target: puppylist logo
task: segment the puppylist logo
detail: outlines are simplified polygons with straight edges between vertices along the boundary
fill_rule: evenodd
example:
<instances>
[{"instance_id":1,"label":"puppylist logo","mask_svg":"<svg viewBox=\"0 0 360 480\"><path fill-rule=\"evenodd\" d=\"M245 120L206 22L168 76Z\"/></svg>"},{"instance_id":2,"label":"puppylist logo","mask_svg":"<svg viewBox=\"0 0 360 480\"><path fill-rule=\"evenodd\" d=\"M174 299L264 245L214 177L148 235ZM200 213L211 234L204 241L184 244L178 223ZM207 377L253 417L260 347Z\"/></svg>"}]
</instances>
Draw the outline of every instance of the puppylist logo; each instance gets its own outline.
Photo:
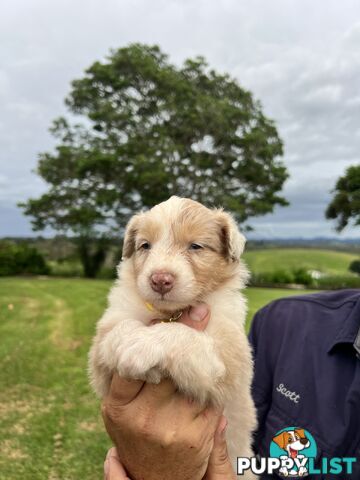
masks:
<instances>
[{"instance_id":1,"label":"puppylist logo","mask_svg":"<svg viewBox=\"0 0 360 480\"><path fill-rule=\"evenodd\" d=\"M309 475L331 474L335 475L340 474L352 474L353 465L358 459L350 457L335 457L329 458L323 457L319 459L319 465L315 468L315 460L317 456L317 446L314 438L309 431L298 427L287 427L277 432L272 439L270 446L270 457L254 458L237 457L237 475L244 475L247 470L257 475L266 473L271 474L276 473L282 477L291 478L296 478L305 477Z\"/></svg>"},{"instance_id":2,"label":"puppylist logo","mask_svg":"<svg viewBox=\"0 0 360 480\"><path fill-rule=\"evenodd\" d=\"M309 460L314 461L317 455L317 446L315 440L309 432L303 429L290 427L282 430L273 437L270 447L270 457L279 459L281 463L278 473L285 477L306 477L309 473Z\"/></svg>"}]
</instances>

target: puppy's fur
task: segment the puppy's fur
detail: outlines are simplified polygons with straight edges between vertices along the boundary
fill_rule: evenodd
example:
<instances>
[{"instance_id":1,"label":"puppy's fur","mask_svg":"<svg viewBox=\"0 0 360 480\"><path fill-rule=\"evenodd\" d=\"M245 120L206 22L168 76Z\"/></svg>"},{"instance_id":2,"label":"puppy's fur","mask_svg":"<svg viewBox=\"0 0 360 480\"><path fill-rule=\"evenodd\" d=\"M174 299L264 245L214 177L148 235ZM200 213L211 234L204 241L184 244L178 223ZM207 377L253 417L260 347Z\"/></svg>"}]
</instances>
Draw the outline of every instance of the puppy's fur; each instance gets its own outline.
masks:
<instances>
[{"instance_id":1,"label":"puppy's fur","mask_svg":"<svg viewBox=\"0 0 360 480\"><path fill-rule=\"evenodd\" d=\"M251 434L255 427L255 411L250 392L253 368L250 348L244 330L246 303L240 292L248 276L248 272L240 260L245 241L231 216L220 209L211 210L192 200L174 197L144 213L139 213L131 219L126 229L123 251L123 259L118 269L118 279L109 296L109 306L97 326L97 332L90 354L90 374L92 386L100 397L105 396L108 391L112 373L117 370L121 376L157 383L164 376L169 376L183 393L205 404L209 402L219 405L225 405L225 414L228 420L227 437L229 452L235 462L236 456L252 457L251 444ZM153 318L169 318L173 313L203 301L211 308L211 317L205 332L199 332L180 323L161 323L148 327ZM168 293L162 294L151 289L150 278L154 272L170 272L175 279L173 288ZM194 249L194 243L201 247ZM148 310L151 303L153 311Z\"/></svg>"}]
</instances>

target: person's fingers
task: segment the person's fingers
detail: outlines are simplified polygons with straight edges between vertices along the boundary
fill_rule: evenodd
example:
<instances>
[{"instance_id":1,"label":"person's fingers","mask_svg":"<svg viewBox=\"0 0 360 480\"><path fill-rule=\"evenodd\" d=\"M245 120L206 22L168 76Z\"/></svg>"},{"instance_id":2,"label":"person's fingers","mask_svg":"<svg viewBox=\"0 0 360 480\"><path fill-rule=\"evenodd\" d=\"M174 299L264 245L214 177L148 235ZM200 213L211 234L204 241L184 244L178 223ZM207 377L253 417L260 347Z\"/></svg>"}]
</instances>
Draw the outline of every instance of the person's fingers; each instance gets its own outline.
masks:
<instances>
[{"instance_id":1,"label":"person's fingers","mask_svg":"<svg viewBox=\"0 0 360 480\"><path fill-rule=\"evenodd\" d=\"M225 435L228 423L226 417L222 414L218 423L214 438L214 449L218 451L214 453L218 453L219 448L223 448L226 447Z\"/></svg>"},{"instance_id":2,"label":"person's fingers","mask_svg":"<svg viewBox=\"0 0 360 480\"><path fill-rule=\"evenodd\" d=\"M104 480L129 480L124 469L119 460L115 447L112 447L108 452L104 464Z\"/></svg>"},{"instance_id":3,"label":"person's fingers","mask_svg":"<svg viewBox=\"0 0 360 480\"><path fill-rule=\"evenodd\" d=\"M108 397L118 405L123 406L127 405L135 399L143 387L144 386L144 382L140 380L128 380L121 377L117 374L114 374L112 379Z\"/></svg>"},{"instance_id":4,"label":"person's fingers","mask_svg":"<svg viewBox=\"0 0 360 480\"><path fill-rule=\"evenodd\" d=\"M148 401L153 402L157 404L162 401L173 397L177 390L175 385L170 379L166 378L161 380L159 384L146 383L143 388L143 394L147 397Z\"/></svg>"},{"instance_id":5,"label":"person's fingers","mask_svg":"<svg viewBox=\"0 0 360 480\"><path fill-rule=\"evenodd\" d=\"M236 477L229 458L225 436L227 425L227 419L222 415L215 432L213 449L210 455L207 472L206 479L207 480L235 479Z\"/></svg>"},{"instance_id":6,"label":"person's fingers","mask_svg":"<svg viewBox=\"0 0 360 480\"><path fill-rule=\"evenodd\" d=\"M210 317L211 313L209 307L205 303L201 303L183 312L182 316L180 317L179 322L199 331L204 331L208 324Z\"/></svg>"},{"instance_id":7,"label":"person's fingers","mask_svg":"<svg viewBox=\"0 0 360 480\"><path fill-rule=\"evenodd\" d=\"M200 412L196 417L194 423L195 428L199 429L206 430L210 429L214 435L218 427L219 422L222 417L222 410L217 409L213 407L207 407Z\"/></svg>"},{"instance_id":8,"label":"person's fingers","mask_svg":"<svg viewBox=\"0 0 360 480\"><path fill-rule=\"evenodd\" d=\"M176 403L176 410L180 416L184 419L184 424L186 419L192 422L204 411L204 406L197 401L177 391L173 398L173 403Z\"/></svg>"}]
</instances>

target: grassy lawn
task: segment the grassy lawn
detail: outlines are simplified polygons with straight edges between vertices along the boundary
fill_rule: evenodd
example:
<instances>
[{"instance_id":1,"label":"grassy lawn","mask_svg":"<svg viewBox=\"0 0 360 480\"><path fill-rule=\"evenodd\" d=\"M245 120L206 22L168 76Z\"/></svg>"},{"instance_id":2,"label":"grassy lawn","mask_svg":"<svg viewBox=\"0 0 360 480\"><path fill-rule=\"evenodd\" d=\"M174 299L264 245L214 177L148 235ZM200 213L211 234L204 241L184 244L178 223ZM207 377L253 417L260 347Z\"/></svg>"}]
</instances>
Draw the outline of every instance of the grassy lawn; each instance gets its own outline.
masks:
<instances>
[{"instance_id":1,"label":"grassy lawn","mask_svg":"<svg viewBox=\"0 0 360 480\"><path fill-rule=\"evenodd\" d=\"M280 269L285 270L291 270L295 268L304 268L307 270L317 270L323 273L334 275L342 275L349 274L348 267L353 260L358 259L359 255L355 254L323 249L295 248L273 248L269 249L264 249L248 251L244 254L244 258L252 272L267 272Z\"/></svg>"},{"instance_id":2,"label":"grassy lawn","mask_svg":"<svg viewBox=\"0 0 360 480\"><path fill-rule=\"evenodd\" d=\"M101 479L103 458L110 443L104 432L99 413L99 403L89 388L86 373L87 353L96 322L103 310L111 282L76 279L41 279L1 278L0 284L0 477L9 480L58 480ZM247 289L250 309L249 320L257 309L273 299L295 293L287 290L267 289Z\"/></svg>"},{"instance_id":3,"label":"grassy lawn","mask_svg":"<svg viewBox=\"0 0 360 480\"><path fill-rule=\"evenodd\" d=\"M246 325L247 330L249 330L252 318L259 309L267 304L272 301L279 298L302 294L311 293L315 293L315 290L292 290L286 289L264 288L249 288L244 291L248 300L248 313Z\"/></svg>"}]
</instances>

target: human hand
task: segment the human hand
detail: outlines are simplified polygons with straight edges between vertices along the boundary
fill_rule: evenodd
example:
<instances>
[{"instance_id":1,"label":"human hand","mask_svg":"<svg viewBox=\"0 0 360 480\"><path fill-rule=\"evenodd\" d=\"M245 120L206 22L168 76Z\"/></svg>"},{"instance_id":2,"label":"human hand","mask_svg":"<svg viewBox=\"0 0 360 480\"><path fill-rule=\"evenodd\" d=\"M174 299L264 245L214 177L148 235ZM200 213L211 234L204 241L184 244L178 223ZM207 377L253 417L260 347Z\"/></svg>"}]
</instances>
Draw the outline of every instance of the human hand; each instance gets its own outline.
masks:
<instances>
[{"instance_id":1,"label":"human hand","mask_svg":"<svg viewBox=\"0 0 360 480\"><path fill-rule=\"evenodd\" d=\"M203 410L197 404L186 399L177 392L175 386L168 380L164 380L158 385L149 385L139 381L127 381L115 375L109 393L103 404L103 415L105 424L109 434L116 446L123 464L134 479L141 478L160 480L171 478L172 480L183 479L229 480L235 478L230 462L226 453L226 444L223 431L226 422L219 412L210 408ZM203 304L184 312L180 322L199 331L205 330L211 315L207 306ZM120 480L128 478L116 455L110 451L106 461L107 480Z\"/></svg>"},{"instance_id":2,"label":"human hand","mask_svg":"<svg viewBox=\"0 0 360 480\"><path fill-rule=\"evenodd\" d=\"M237 478L234 472L228 453L225 435L227 424L226 417L222 416L215 434L213 448L209 459L207 471L203 480L234 480Z\"/></svg>"},{"instance_id":3,"label":"human hand","mask_svg":"<svg viewBox=\"0 0 360 480\"><path fill-rule=\"evenodd\" d=\"M237 479L232 469L230 461L227 452L225 437L225 432L227 424L225 417L222 417L219 423L214 439L214 446L210 456L208 466L204 480L228 480ZM115 447L112 447L108 452L104 465L104 476L105 480L130 480L121 464Z\"/></svg>"},{"instance_id":4,"label":"human hand","mask_svg":"<svg viewBox=\"0 0 360 480\"><path fill-rule=\"evenodd\" d=\"M115 447L112 447L108 452L104 464L104 480L130 480L121 464Z\"/></svg>"},{"instance_id":5,"label":"human hand","mask_svg":"<svg viewBox=\"0 0 360 480\"><path fill-rule=\"evenodd\" d=\"M103 401L103 417L106 428L117 448L118 454L122 464L133 479L162 480L169 478L173 480L198 480L202 479L206 471L209 459L214 443L214 436L221 416L220 412L211 407L204 408L180 395L173 383L167 379L163 380L158 385L144 384L140 381L128 381L115 375L112 382L109 394Z\"/></svg>"}]
</instances>

